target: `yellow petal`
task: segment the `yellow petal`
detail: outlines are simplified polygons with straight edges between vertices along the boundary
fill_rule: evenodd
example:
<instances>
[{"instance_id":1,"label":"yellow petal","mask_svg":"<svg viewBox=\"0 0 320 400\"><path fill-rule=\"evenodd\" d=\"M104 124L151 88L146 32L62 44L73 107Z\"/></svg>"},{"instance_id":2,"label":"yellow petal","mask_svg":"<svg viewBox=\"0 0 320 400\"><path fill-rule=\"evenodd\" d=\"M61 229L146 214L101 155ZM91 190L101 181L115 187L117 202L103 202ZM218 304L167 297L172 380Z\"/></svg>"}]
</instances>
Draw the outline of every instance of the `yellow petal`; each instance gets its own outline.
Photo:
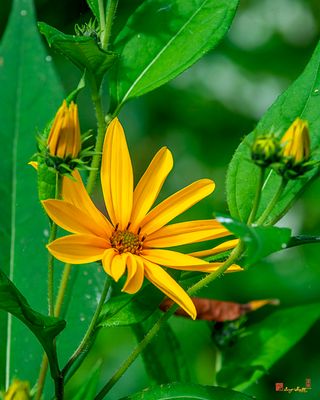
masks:
<instances>
[{"instance_id":1,"label":"yellow petal","mask_svg":"<svg viewBox=\"0 0 320 400\"><path fill-rule=\"evenodd\" d=\"M52 220L58 225L69 232L83 234L89 234L98 236L106 238L105 230L103 226L98 225L91 217L91 216L85 213L80 209L69 203L65 201L59 200L46 200L41 202L42 203L47 213Z\"/></svg>"},{"instance_id":2,"label":"yellow petal","mask_svg":"<svg viewBox=\"0 0 320 400\"><path fill-rule=\"evenodd\" d=\"M144 242L144 246L149 247L169 247L198 242L207 240L211 240L230 235L231 233L216 220L200 220L198 221L193 221L174 224L163 227L147 237Z\"/></svg>"},{"instance_id":3,"label":"yellow petal","mask_svg":"<svg viewBox=\"0 0 320 400\"><path fill-rule=\"evenodd\" d=\"M155 264L147 261L144 262L145 271L145 275L147 279L175 302L182 308L190 315L192 319L196 319L196 310L194 305L191 299L188 295L176 281L166 272L162 268Z\"/></svg>"},{"instance_id":4,"label":"yellow petal","mask_svg":"<svg viewBox=\"0 0 320 400\"><path fill-rule=\"evenodd\" d=\"M189 253L189 255L200 258L205 257L229 250L235 247L239 243L239 239L234 239L232 240L226 241L212 248L212 249L200 251Z\"/></svg>"},{"instance_id":5,"label":"yellow petal","mask_svg":"<svg viewBox=\"0 0 320 400\"><path fill-rule=\"evenodd\" d=\"M111 269L112 261L116 253L113 248L110 248L106 250L105 251L102 258L102 262L103 268L106 273L111 276Z\"/></svg>"},{"instance_id":6,"label":"yellow petal","mask_svg":"<svg viewBox=\"0 0 320 400\"><path fill-rule=\"evenodd\" d=\"M74 234L76 235L71 235L57 239L49 244L47 247L49 251L54 257L63 262L67 263L76 264L80 264L93 262L101 259L105 251L110 245L107 241L99 237L91 235L79 234Z\"/></svg>"},{"instance_id":7,"label":"yellow petal","mask_svg":"<svg viewBox=\"0 0 320 400\"><path fill-rule=\"evenodd\" d=\"M141 258L130 253L128 253L127 265L127 269L128 273L126 282L121 291L131 294L133 294L140 290L142 286L144 279L144 267L143 262Z\"/></svg>"},{"instance_id":8,"label":"yellow petal","mask_svg":"<svg viewBox=\"0 0 320 400\"><path fill-rule=\"evenodd\" d=\"M166 178L173 167L173 160L171 152L165 147L163 147L157 152L143 176L141 178L134 191L133 198L133 207L131 219L131 230L135 231L139 226L140 223L152 206L160 191Z\"/></svg>"},{"instance_id":9,"label":"yellow petal","mask_svg":"<svg viewBox=\"0 0 320 400\"><path fill-rule=\"evenodd\" d=\"M133 175L131 161L123 129L117 118L115 118L108 127L104 143L101 170L101 182L107 210L114 226L118 224L120 230L125 230L129 222L132 210L133 192Z\"/></svg>"},{"instance_id":10,"label":"yellow petal","mask_svg":"<svg viewBox=\"0 0 320 400\"><path fill-rule=\"evenodd\" d=\"M64 200L72 204L79 209L80 209L91 217L95 225L99 226L106 236L111 236L114 229L110 223L107 219L97 208L92 201L85 188L80 174L77 170L74 170L72 174L74 180L73 180L66 176L63 177L62 195Z\"/></svg>"},{"instance_id":11,"label":"yellow petal","mask_svg":"<svg viewBox=\"0 0 320 400\"><path fill-rule=\"evenodd\" d=\"M141 255L143 258L148 260L154 263L169 267L184 267L190 265L192 266L208 264L208 262L185 254L173 251L160 249L144 249Z\"/></svg>"},{"instance_id":12,"label":"yellow petal","mask_svg":"<svg viewBox=\"0 0 320 400\"><path fill-rule=\"evenodd\" d=\"M121 254L116 254L113 258L111 264L111 269L110 274L112 277L116 282L121 278L124 273L126 269L126 261L128 256L126 252Z\"/></svg>"},{"instance_id":13,"label":"yellow petal","mask_svg":"<svg viewBox=\"0 0 320 400\"><path fill-rule=\"evenodd\" d=\"M36 161L32 161L28 162L28 165L32 166L35 170L38 170L38 162Z\"/></svg>"},{"instance_id":14,"label":"yellow petal","mask_svg":"<svg viewBox=\"0 0 320 400\"><path fill-rule=\"evenodd\" d=\"M199 201L213 192L215 186L214 182L208 179L203 179L193 183L174 194L162 202L148 213L141 223L142 228L141 233L148 235L163 227L166 224Z\"/></svg>"}]
</instances>

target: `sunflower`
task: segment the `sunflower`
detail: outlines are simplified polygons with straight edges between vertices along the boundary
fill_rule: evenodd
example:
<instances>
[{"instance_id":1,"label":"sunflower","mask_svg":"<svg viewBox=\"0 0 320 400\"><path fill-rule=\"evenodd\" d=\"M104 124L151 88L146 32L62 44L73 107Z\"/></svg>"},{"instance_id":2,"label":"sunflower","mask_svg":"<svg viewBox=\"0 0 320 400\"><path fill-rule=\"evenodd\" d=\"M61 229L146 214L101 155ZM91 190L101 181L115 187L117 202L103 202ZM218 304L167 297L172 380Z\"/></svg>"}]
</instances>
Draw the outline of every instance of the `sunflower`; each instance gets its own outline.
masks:
<instances>
[{"instance_id":1,"label":"sunflower","mask_svg":"<svg viewBox=\"0 0 320 400\"><path fill-rule=\"evenodd\" d=\"M166 248L228 236L231 233L215 220L201 220L165 225L214 191L215 185L211 179L201 179L175 193L151 209L173 165L172 153L165 147L161 148L154 157L146 171L134 189L132 165L123 129L117 118L109 124L104 142L101 171L101 182L104 200L109 219L104 216L93 203L86 191L80 175L77 171L73 172L73 180L67 177L63 179L62 200L46 200L42 202L49 217L58 225L73 234L55 240L47 246L50 253L63 262L75 264L80 264L101 261L105 272L117 281L127 272L127 277L122 291L132 294L137 292L141 287L145 277L181 307L194 319L196 312L193 302L184 290L162 267L167 267L180 270L210 272L215 271L222 263L209 263L196 257ZM230 248L230 241L219 246L219 252ZM233 264L229 270L235 271L241 268Z\"/></svg>"}]
</instances>

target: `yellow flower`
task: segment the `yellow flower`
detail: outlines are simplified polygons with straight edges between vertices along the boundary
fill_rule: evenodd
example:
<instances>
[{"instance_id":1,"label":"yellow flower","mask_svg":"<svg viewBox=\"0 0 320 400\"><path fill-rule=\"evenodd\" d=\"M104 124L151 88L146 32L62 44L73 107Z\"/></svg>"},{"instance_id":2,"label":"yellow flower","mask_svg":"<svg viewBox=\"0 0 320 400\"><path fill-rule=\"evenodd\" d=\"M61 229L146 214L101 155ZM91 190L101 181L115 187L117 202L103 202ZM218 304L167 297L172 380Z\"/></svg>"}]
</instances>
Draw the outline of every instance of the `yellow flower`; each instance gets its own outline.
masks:
<instances>
[{"instance_id":1,"label":"yellow flower","mask_svg":"<svg viewBox=\"0 0 320 400\"><path fill-rule=\"evenodd\" d=\"M76 158L80 151L81 147L80 124L79 126L78 110L77 106L72 100L68 107L66 100L64 100L56 115L49 134L48 141L48 147L50 155L59 157L63 159L69 156L72 158Z\"/></svg>"},{"instance_id":2,"label":"yellow flower","mask_svg":"<svg viewBox=\"0 0 320 400\"><path fill-rule=\"evenodd\" d=\"M310 141L308 125L307 121L296 118L295 120L288 129L282 138L281 143L283 147L282 154L285 157L291 160L296 164L302 163L309 160L310 156Z\"/></svg>"},{"instance_id":3,"label":"yellow flower","mask_svg":"<svg viewBox=\"0 0 320 400\"><path fill-rule=\"evenodd\" d=\"M29 382L25 381L20 381L16 379L14 379L8 390L5 394L4 396L4 400L29 400L31 399Z\"/></svg>"},{"instance_id":4,"label":"yellow flower","mask_svg":"<svg viewBox=\"0 0 320 400\"><path fill-rule=\"evenodd\" d=\"M187 294L169 274L158 265L180 270L210 272L217 269L222 263L209 263L195 257L163 248L198 242L231 235L220 223L214 220L202 220L165 225L199 201L213 192L215 186L212 180L204 179L195 182L167 198L150 211L160 191L165 180L174 165L171 153L166 147L160 148L134 190L132 165L123 129L118 120L114 119L108 127L103 150L101 173L101 183L106 207L111 222L97 209L86 192L79 173L74 170L72 180L65 177L63 181L63 200L45 200L43 204L50 218L61 227L74 234L56 240L48 245L49 251L59 260L74 264L90 263L101 260L105 271L117 282L127 270L127 278L122 290L131 294L136 293L141 287L145 277L187 312L193 318L197 317L193 302ZM241 268L233 265L229 271L238 270Z\"/></svg>"}]
</instances>

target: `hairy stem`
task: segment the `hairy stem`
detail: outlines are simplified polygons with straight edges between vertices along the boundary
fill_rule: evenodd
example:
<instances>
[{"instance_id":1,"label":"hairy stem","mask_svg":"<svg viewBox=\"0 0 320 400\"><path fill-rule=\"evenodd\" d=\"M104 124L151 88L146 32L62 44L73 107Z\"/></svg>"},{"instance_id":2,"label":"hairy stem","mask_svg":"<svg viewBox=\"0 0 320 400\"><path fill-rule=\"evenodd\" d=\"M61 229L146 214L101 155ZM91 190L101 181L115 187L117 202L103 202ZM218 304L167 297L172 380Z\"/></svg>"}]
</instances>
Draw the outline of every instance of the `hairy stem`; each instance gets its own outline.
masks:
<instances>
[{"instance_id":1,"label":"hairy stem","mask_svg":"<svg viewBox=\"0 0 320 400\"><path fill-rule=\"evenodd\" d=\"M260 225L264 224L267 219L279 200L288 182L288 180L284 178L282 178L280 185L277 191L267 207L260 217L257 221L257 224Z\"/></svg>"},{"instance_id":2,"label":"hairy stem","mask_svg":"<svg viewBox=\"0 0 320 400\"><path fill-rule=\"evenodd\" d=\"M251 225L255 220L256 215L259 205L261 197L263 184L264 183L265 173L265 168L261 167L260 169L259 167L259 174L257 187L255 196L252 209L247 222L247 225Z\"/></svg>"},{"instance_id":3,"label":"hairy stem","mask_svg":"<svg viewBox=\"0 0 320 400\"><path fill-rule=\"evenodd\" d=\"M107 50L109 45L113 21L117 6L118 2L118 0L108 0L106 10L106 15L104 24L104 28L101 39L101 47L105 50ZM102 22L101 24L101 30L102 28Z\"/></svg>"}]
</instances>

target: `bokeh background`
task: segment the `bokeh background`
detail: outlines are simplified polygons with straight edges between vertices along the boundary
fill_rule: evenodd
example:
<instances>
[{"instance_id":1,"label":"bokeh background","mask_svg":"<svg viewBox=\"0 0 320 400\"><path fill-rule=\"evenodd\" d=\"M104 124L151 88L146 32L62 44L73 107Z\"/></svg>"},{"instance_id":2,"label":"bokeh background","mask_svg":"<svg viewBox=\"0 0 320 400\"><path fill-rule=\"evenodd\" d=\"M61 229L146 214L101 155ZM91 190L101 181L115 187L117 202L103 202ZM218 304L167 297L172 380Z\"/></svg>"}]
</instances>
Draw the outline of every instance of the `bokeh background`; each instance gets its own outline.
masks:
<instances>
[{"instance_id":1,"label":"bokeh background","mask_svg":"<svg viewBox=\"0 0 320 400\"><path fill-rule=\"evenodd\" d=\"M184 215L188 218L209 218L214 211L227 212L225 181L227 166L242 137L252 130L259 119L273 102L302 71L319 39L320 27L320 6L318 0L242 0L231 29L221 44L183 74L165 86L125 105L120 115L126 131L136 173L139 177L156 151L166 144L174 154L175 166L164 187L162 198L199 178L206 177L214 179L217 186L214 195ZM263 298L279 298L283 307L298 305L320 301L320 271L319 245L308 245L275 254L257 265L246 273L226 276L200 295L212 298L242 302ZM317 323L302 340L271 368L265 377L245 391L261 400L278 399L320 398L320 370L319 343L320 323ZM191 363L192 380L206 385L213 382L214 352L210 329L206 323L173 318L171 324L180 339L186 359ZM105 381L129 353L136 341L130 328L115 328L101 333L87 361L71 385L76 388L88 369L93 367L97 357L107 361L100 380ZM84 0L35 0L38 20L43 21L67 33L72 33L75 24L90 20L89 10ZM320 181L316 181L309 187L280 224L292 228L294 233L318 235L320 231ZM113 400L147 386L148 380L142 361L138 360L107 398ZM57 54L51 53L55 66L67 93L74 89L80 77L80 71ZM94 114L88 93L84 93L78 98L82 131L95 127ZM307 376L311 378L313 390L308 394L277 394L274 390L274 383L283 381L290 387L303 386ZM142 1L127 1L119 0L120 17L115 21L114 34L119 32L127 17ZM11 4L11 0L0 0L0 36L4 31ZM247 323L252 323L270 312L266 309L251 315ZM104 85L107 103L107 80Z\"/></svg>"}]
</instances>

